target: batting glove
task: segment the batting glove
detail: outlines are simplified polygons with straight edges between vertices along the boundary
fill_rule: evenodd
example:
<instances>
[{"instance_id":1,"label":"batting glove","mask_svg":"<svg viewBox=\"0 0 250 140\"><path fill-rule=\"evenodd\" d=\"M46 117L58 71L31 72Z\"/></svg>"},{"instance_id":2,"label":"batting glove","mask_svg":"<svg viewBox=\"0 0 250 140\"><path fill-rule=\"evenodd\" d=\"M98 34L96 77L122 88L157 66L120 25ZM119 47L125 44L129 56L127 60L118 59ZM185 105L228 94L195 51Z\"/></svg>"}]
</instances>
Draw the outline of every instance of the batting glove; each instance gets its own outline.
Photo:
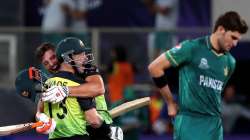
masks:
<instances>
[{"instance_id":1,"label":"batting glove","mask_svg":"<svg viewBox=\"0 0 250 140\"><path fill-rule=\"evenodd\" d=\"M46 114L42 113L37 113L36 115L36 119L39 121L43 122L43 125L41 126L36 127L36 132L43 134L48 134L54 132L56 125L56 123L54 119L48 117Z\"/></svg>"},{"instance_id":2,"label":"batting glove","mask_svg":"<svg viewBox=\"0 0 250 140\"><path fill-rule=\"evenodd\" d=\"M53 86L51 87L50 88L45 91L47 92L42 93L42 101L47 102L45 101L49 102L54 103L52 104L60 102L65 98L68 96L69 92L69 90L67 86Z\"/></svg>"},{"instance_id":3,"label":"batting glove","mask_svg":"<svg viewBox=\"0 0 250 140\"><path fill-rule=\"evenodd\" d=\"M123 132L121 128L117 126L112 126L110 127L111 131L109 135L110 135L110 139L113 140L123 140Z\"/></svg>"}]
</instances>

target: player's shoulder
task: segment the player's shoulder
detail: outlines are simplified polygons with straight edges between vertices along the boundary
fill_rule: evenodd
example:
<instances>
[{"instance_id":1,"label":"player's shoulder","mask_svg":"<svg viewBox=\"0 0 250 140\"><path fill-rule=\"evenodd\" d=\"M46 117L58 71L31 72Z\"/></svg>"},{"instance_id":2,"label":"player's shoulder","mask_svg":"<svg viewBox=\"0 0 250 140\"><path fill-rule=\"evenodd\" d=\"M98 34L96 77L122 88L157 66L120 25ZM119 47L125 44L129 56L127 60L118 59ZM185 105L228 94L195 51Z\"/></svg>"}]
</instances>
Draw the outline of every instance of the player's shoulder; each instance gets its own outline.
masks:
<instances>
[{"instance_id":1,"label":"player's shoulder","mask_svg":"<svg viewBox=\"0 0 250 140\"><path fill-rule=\"evenodd\" d=\"M196 47L202 46L207 44L207 36L203 36L203 37L196 38L189 41L189 45L190 44Z\"/></svg>"},{"instance_id":2,"label":"player's shoulder","mask_svg":"<svg viewBox=\"0 0 250 140\"><path fill-rule=\"evenodd\" d=\"M70 81L79 83L83 83L84 82L83 79L80 78L74 74L70 72L64 71L60 71L56 73L49 79L47 80L51 81L55 81L53 80L60 81Z\"/></svg>"},{"instance_id":3,"label":"player's shoulder","mask_svg":"<svg viewBox=\"0 0 250 140\"><path fill-rule=\"evenodd\" d=\"M84 75L87 76L99 74L100 72L97 66L92 64L86 64L85 66Z\"/></svg>"},{"instance_id":4,"label":"player's shoulder","mask_svg":"<svg viewBox=\"0 0 250 140\"><path fill-rule=\"evenodd\" d=\"M206 44L206 36L202 37L201 37L189 40L184 40L186 41L181 42L181 46L185 46L183 47L188 46L194 48L199 48L201 46Z\"/></svg>"},{"instance_id":5,"label":"player's shoulder","mask_svg":"<svg viewBox=\"0 0 250 140\"><path fill-rule=\"evenodd\" d=\"M190 53L198 51L197 49L198 47L196 46L198 46L195 40L185 40L181 42L177 45L177 46L172 49L172 52L174 52L178 50L182 51L180 50L182 50L186 52L190 52Z\"/></svg>"}]
</instances>

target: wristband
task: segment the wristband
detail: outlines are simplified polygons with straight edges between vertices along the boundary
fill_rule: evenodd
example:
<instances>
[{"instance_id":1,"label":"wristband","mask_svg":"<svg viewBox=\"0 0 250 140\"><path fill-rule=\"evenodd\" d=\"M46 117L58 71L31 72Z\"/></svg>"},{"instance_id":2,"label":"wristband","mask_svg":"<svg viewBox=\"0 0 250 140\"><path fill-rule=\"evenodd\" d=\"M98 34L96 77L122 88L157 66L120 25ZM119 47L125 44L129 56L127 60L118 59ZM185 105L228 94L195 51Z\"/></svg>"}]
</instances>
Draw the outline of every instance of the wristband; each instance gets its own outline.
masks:
<instances>
[{"instance_id":1,"label":"wristband","mask_svg":"<svg viewBox=\"0 0 250 140\"><path fill-rule=\"evenodd\" d=\"M158 88L162 88L168 84L167 77L168 76L164 73L165 74L159 77L154 77L152 78L155 84Z\"/></svg>"}]
</instances>

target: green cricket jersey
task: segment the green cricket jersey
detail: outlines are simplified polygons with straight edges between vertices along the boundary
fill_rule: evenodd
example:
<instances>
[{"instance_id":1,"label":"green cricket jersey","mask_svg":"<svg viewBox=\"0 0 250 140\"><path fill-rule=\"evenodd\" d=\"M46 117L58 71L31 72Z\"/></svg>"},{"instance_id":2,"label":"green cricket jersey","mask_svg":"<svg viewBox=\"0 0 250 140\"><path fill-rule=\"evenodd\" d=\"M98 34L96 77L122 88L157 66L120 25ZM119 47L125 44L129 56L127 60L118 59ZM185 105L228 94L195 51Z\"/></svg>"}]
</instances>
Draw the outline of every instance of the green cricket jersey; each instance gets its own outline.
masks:
<instances>
[{"instance_id":1,"label":"green cricket jersey","mask_svg":"<svg viewBox=\"0 0 250 140\"><path fill-rule=\"evenodd\" d=\"M44 104L44 110L45 114L55 119L56 123L56 128L54 132L49 135L49 139L59 138L66 137L70 137L76 135L83 135L88 134L86 131L86 123L84 113L81 109L76 97L68 97L63 100L64 101L59 103L53 104L46 102ZM76 86L81 85L74 79L74 75L68 72L60 72L55 75L55 77L49 79L45 82L49 85L49 87L53 85L64 86Z\"/></svg>"},{"instance_id":2,"label":"green cricket jersey","mask_svg":"<svg viewBox=\"0 0 250 140\"><path fill-rule=\"evenodd\" d=\"M180 113L195 113L214 116L220 116L221 110L221 95L222 91L233 72L235 68L235 60L232 55L228 52L220 55L215 52L212 48L210 41L209 36L204 37L193 40L183 42L179 45L171 49L165 53L167 58L170 62L172 66L179 68L179 101Z\"/></svg>"},{"instance_id":3,"label":"green cricket jersey","mask_svg":"<svg viewBox=\"0 0 250 140\"><path fill-rule=\"evenodd\" d=\"M100 95L100 96L95 97L96 107L96 109L102 118L106 123L107 124L111 124L113 121L110 114L109 114L106 102L104 95Z\"/></svg>"},{"instance_id":4,"label":"green cricket jersey","mask_svg":"<svg viewBox=\"0 0 250 140\"><path fill-rule=\"evenodd\" d=\"M100 95L100 96L95 97L96 107L96 109L102 118L106 123L107 124L111 124L113 121L110 114L109 114L106 101L104 95ZM83 74L79 75L79 77L83 79L85 82L85 80L88 76L95 75L100 75L99 70L95 65L89 64L88 67L88 69L85 69Z\"/></svg>"}]
</instances>

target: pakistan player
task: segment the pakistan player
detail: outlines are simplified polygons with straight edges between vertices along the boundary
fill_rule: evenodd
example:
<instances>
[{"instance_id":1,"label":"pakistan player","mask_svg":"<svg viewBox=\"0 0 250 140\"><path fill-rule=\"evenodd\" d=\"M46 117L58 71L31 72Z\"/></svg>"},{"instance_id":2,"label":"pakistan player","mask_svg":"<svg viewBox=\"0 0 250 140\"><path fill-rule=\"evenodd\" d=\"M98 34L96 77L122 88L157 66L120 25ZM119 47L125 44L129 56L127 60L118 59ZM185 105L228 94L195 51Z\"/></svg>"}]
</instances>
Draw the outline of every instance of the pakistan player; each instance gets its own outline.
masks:
<instances>
[{"instance_id":1,"label":"pakistan player","mask_svg":"<svg viewBox=\"0 0 250 140\"><path fill-rule=\"evenodd\" d=\"M184 41L175 47L162 54L151 63L148 67L150 73L156 86L157 86L168 105L168 115L175 117L174 130L174 140L223 140L223 132L221 116L221 95L222 91L235 69L235 59L229 52L232 48L236 46L241 37L241 35L247 32L248 28L246 23L237 12L229 11L219 17L215 24L213 32L211 35L198 38L197 39ZM171 67L177 67L179 72L179 97L178 110L172 94L168 86L168 83L165 72L163 71Z\"/></svg>"}]
</instances>

